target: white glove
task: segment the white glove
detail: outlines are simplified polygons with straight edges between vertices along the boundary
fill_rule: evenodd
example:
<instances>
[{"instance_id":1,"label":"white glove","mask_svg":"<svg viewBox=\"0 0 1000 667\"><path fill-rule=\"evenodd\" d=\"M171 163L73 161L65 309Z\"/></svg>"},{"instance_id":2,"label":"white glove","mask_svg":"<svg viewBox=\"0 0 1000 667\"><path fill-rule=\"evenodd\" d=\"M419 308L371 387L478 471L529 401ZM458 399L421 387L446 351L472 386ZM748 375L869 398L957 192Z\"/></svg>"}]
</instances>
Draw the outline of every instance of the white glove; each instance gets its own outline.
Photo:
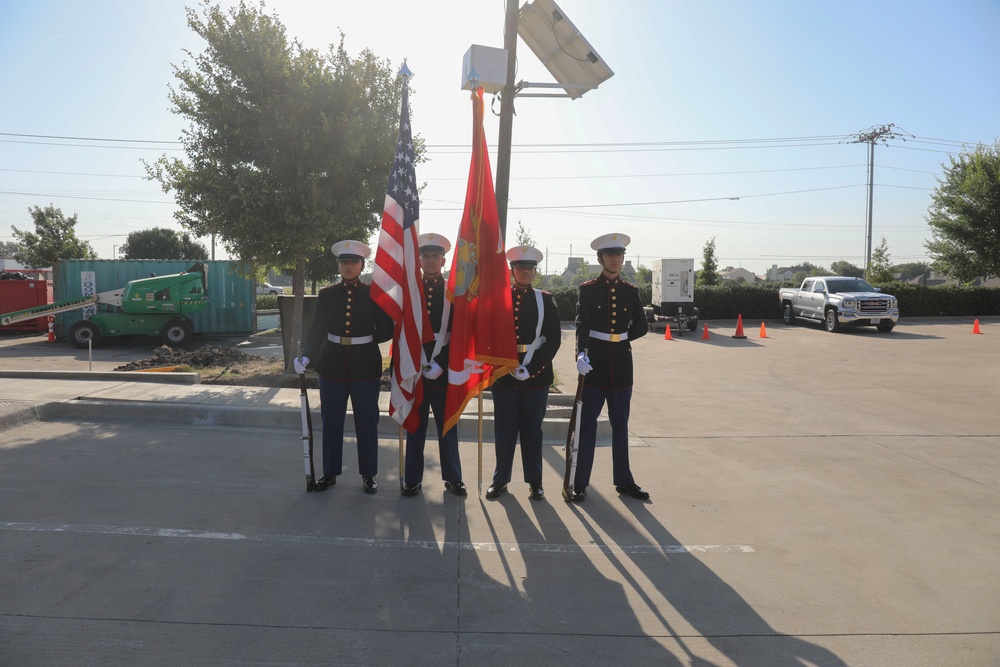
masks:
<instances>
[{"instance_id":1,"label":"white glove","mask_svg":"<svg viewBox=\"0 0 1000 667\"><path fill-rule=\"evenodd\" d=\"M530 375L529 370L523 365L519 365L513 372L514 377L518 380L523 381L529 379Z\"/></svg>"},{"instance_id":2,"label":"white glove","mask_svg":"<svg viewBox=\"0 0 1000 667\"><path fill-rule=\"evenodd\" d=\"M422 374L426 379L433 380L439 378L443 373L443 368L435 361L433 361L422 370Z\"/></svg>"},{"instance_id":3,"label":"white glove","mask_svg":"<svg viewBox=\"0 0 1000 667\"><path fill-rule=\"evenodd\" d=\"M473 374L484 374L483 362L468 359L464 359L463 371L455 371L449 370L449 384L467 384Z\"/></svg>"},{"instance_id":4,"label":"white glove","mask_svg":"<svg viewBox=\"0 0 1000 667\"><path fill-rule=\"evenodd\" d=\"M306 369L310 362L309 358L305 356L300 356L293 359L293 365L296 373L300 374L304 374L306 371Z\"/></svg>"},{"instance_id":5,"label":"white glove","mask_svg":"<svg viewBox=\"0 0 1000 667\"><path fill-rule=\"evenodd\" d=\"M579 374L585 375L594 369L593 368L589 361L589 357L584 353L582 352L577 355L577 369Z\"/></svg>"}]
</instances>

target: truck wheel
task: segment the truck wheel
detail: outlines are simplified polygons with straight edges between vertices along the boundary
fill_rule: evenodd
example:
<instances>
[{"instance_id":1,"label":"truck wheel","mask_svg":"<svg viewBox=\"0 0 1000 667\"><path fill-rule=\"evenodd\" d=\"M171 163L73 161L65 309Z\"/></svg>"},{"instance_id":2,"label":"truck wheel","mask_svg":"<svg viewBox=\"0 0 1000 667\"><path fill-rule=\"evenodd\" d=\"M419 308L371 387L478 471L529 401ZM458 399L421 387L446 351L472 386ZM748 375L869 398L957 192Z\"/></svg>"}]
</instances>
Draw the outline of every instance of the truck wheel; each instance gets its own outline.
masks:
<instances>
[{"instance_id":1,"label":"truck wheel","mask_svg":"<svg viewBox=\"0 0 1000 667\"><path fill-rule=\"evenodd\" d=\"M891 322L885 323L881 323L876 326L877 330L883 333L887 333L892 331L895 323Z\"/></svg>"},{"instance_id":2,"label":"truck wheel","mask_svg":"<svg viewBox=\"0 0 1000 667\"><path fill-rule=\"evenodd\" d=\"M836 309L831 308L826 311L825 318L825 327L828 332L835 333L840 329L838 317Z\"/></svg>"},{"instance_id":3,"label":"truck wheel","mask_svg":"<svg viewBox=\"0 0 1000 667\"><path fill-rule=\"evenodd\" d=\"M783 320L786 325L794 324L795 318L794 312L790 303L784 303L783 306Z\"/></svg>"},{"instance_id":4,"label":"truck wheel","mask_svg":"<svg viewBox=\"0 0 1000 667\"><path fill-rule=\"evenodd\" d=\"M687 323L687 329L692 332L697 330L698 326L698 321L689 319Z\"/></svg>"},{"instance_id":5,"label":"truck wheel","mask_svg":"<svg viewBox=\"0 0 1000 667\"><path fill-rule=\"evenodd\" d=\"M160 332L161 337L164 343L175 346L182 346L189 342L193 334L192 326L186 321L180 318L171 320L164 325Z\"/></svg>"},{"instance_id":6,"label":"truck wheel","mask_svg":"<svg viewBox=\"0 0 1000 667\"><path fill-rule=\"evenodd\" d=\"M101 336L101 330L97 325L88 320L79 320L70 327L69 334L70 340L76 347L85 349L91 346L96 347L100 344Z\"/></svg>"}]
</instances>

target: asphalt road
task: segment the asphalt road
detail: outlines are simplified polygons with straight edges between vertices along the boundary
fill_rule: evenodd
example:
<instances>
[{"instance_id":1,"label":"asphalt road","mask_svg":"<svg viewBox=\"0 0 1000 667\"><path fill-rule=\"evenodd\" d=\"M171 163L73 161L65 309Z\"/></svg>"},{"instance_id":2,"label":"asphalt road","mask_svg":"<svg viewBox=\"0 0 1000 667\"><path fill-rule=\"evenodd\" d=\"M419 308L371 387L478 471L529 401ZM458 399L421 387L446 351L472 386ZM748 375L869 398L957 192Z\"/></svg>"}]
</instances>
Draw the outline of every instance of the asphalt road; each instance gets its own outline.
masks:
<instances>
[{"instance_id":1,"label":"asphalt road","mask_svg":"<svg viewBox=\"0 0 1000 667\"><path fill-rule=\"evenodd\" d=\"M476 444L462 443L462 462L472 493L464 500L443 491L434 445L427 446L423 493L412 499L398 494L396 440L381 440L379 494L362 494L351 440L345 449L346 471L337 486L321 495L304 493L298 428L247 420L243 425L204 419L206 403L246 407L246 415L295 415L298 395L285 390L161 386L154 393L127 384L0 379L0 402L73 402L76 396L101 394L109 407L86 418L43 418L0 433L0 664L204 665L423 664L480 665L534 664L1000 666L1000 421L1000 318L981 319L983 335L972 335L970 319L903 321L891 335L867 330L830 335L817 326L767 323L767 339L759 336L760 321L745 323L747 340L732 339L734 322L710 322L710 341L695 335L664 341L660 332L634 342L636 384L630 424L632 469L653 498L645 503L617 496L610 482L610 449L599 447L591 494L583 505L567 505L558 496L563 457L557 445L545 447L545 502L531 502L515 462L515 481L499 502L476 498ZM95 350L95 361L62 344L0 340L0 369L116 364L147 351L132 344ZM564 382L573 380L572 328L566 324L556 368ZM488 442L482 458L487 480L494 461Z\"/></svg>"}]
</instances>

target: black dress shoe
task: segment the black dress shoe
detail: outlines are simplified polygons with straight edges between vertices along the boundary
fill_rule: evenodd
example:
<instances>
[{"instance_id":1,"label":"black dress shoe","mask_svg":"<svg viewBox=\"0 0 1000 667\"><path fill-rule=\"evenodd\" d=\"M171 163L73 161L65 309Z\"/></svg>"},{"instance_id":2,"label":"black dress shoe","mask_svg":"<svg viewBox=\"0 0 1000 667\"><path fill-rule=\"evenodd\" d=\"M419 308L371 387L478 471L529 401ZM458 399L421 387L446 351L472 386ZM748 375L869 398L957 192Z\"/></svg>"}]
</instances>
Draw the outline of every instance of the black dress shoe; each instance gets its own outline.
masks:
<instances>
[{"instance_id":1,"label":"black dress shoe","mask_svg":"<svg viewBox=\"0 0 1000 667\"><path fill-rule=\"evenodd\" d=\"M634 498L641 500L647 500L650 498L650 494L634 483L633 484L621 486L616 486L616 491L621 494L627 494Z\"/></svg>"},{"instance_id":2,"label":"black dress shoe","mask_svg":"<svg viewBox=\"0 0 1000 667\"><path fill-rule=\"evenodd\" d=\"M445 481L444 485L446 489L450 491L454 494L460 496L467 496L467 489L465 484L461 481L452 483L454 482Z\"/></svg>"},{"instance_id":3,"label":"black dress shoe","mask_svg":"<svg viewBox=\"0 0 1000 667\"><path fill-rule=\"evenodd\" d=\"M575 503L583 502L586 498L587 492L586 487L579 488L573 487L564 488L562 492L563 498L568 502L577 502Z\"/></svg>"},{"instance_id":4,"label":"black dress shoe","mask_svg":"<svg viewBox=\"0 0 1000 667\"><path fill-rule=\"evenodd\" d=\"M421 488L421 484L412 485L404 483L401 488L401 492L403 496L416 496Z\"/></svg>"},{"instance_id":5,"label":"black dress shoe","mask_svg":"<svg viewBox=\"0 0 1000 667\"><path fill-rule=\"evenodd\" d=\"M544 491L541 485L529 484L529 498L533 500L540 500L544 499Z\"/></svg>"},{"instance_id":6,"label":"black dress shoe","mask_svg":"<svg viewBox=\"0 0 1000 667\"><path fill-rule=\"evenodd\" d=\"M491 484L488 488L485 495L486 499L495 499L499 497L503 493L507 491L507 485Z\"/></svg>"},{"instance_id":7,"label":"black dress shoe","mask_svg":"<svg viewBox=\"0 0 1000 667\"><path fill-rule=\"evenodd\" d=\"M336 484L336 476L324 476L315 483L314 491L318 492L326 490L327 488Z\"/></svg>"},{"instance_id":8,"label":"black dress shoe","mask_svg":"<svg viewBox=\"0 0 1000 667\"><path fill-rule=\"evenodd\" d=\"M372 477L363 477L363 481L362 488L365 493L369 494L373 494L377 492L378 488L376 479L373 475Z\"/></svg>"}]
</instances>

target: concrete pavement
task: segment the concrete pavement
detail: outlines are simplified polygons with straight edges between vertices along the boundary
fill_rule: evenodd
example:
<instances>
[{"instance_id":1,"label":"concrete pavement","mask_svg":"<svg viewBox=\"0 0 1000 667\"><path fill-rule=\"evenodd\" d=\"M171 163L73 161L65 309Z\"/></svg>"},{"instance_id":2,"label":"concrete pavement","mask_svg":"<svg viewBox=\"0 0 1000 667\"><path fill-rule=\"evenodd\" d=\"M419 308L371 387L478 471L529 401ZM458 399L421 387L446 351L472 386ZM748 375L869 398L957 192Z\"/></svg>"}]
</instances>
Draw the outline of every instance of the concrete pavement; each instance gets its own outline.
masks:
<instances>
[{"instance_id":1,"label":"concrete pavement","mask_svg":"<svg viewBox=\"0 0 1000 667\"><path fill-rule=\"evenodd\" d=\"M610 448L599 447L591 492L585 504L568 505L558 497L563 457L555 441L545 449L547 501L532 502L519 481L498 502L476 498L477 444L462 442L462 463L472 493L464 501L442 490L435 446L428 445L423 492L413 499L399 496L396 438L381 440L379 494L362 494L352 445L345 447L345 472L337 486L322 494L303 492L297 390L100 380L0 378L0 642L0 664L477 664L605 664L622 661L660 665L1000 665L1000 464L995 406L1000 398L1000 318L980 318L984 335L970 335L972 320L904 321L888 336L867 330L829 335L816 326L768 324L768 339L758 338L759 322L745 322L748 340L731 339L734 323L709 323L712 339L648 336L635 342L636 384L630 425L632 469L653 498L647 504L618 496L610 482ZM91 362L66 345L0 340L0 371L72 370L146 357L150 349L100 348ZM573 380L572 329L567 324L556 368L560 378ZM493 468L489 439L483 450L484 487Z\"/></svg>"}]
</instances>

